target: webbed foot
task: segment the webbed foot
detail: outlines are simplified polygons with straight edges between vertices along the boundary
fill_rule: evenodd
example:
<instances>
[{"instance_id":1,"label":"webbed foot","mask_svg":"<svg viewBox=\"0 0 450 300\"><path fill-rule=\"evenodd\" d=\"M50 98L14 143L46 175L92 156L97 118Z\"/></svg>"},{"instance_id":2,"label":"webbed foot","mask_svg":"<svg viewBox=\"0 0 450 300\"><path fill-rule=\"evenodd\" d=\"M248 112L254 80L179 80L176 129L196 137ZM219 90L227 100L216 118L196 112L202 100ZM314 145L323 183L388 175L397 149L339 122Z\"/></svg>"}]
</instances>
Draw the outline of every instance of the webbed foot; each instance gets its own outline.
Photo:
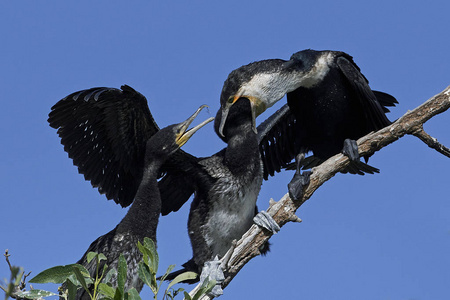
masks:
<instances>
[{"instance_id":1,"label":"webbed foot","mask_svg":"<svg viewBox=\"0 0 450 300\"><path fill-rule=\"evenodd\" d=\"M296 172L293 178L289 184L288 185L288 189L290 198L295 201L300 200L303 196L304 188L308 186L310 182L310 179L311 171L304 171L303 173L299 172Z\"/></svg>"},{"instance_id":2,"label":"webbed foot","mask_svg":"<svg viewBox=\"0 0 450 300\"><path fill-rule=\"evenodd\" d=\"M295 201L301 199L303 195L303 191L305 187L309 184L310 180L311 171L306 171L302 173L301 170L303 163L305 159L305 154L302 150L295 158L296 162L296 171L294 177L288 185L288 190L290 198Z\"/></svg>"},{"instance_id":3,"label":"webbed foot","mask_svg":"<svg viewBox=\"0 0 450 300\"><path fill-rule=\"evenodd\" d=\"M342 151L342 153L348 157L351 161L359 161L360 158L358 149L357 142L354 140L349 139L345 139L344 144Z\"/></svg>"}]
</instances>

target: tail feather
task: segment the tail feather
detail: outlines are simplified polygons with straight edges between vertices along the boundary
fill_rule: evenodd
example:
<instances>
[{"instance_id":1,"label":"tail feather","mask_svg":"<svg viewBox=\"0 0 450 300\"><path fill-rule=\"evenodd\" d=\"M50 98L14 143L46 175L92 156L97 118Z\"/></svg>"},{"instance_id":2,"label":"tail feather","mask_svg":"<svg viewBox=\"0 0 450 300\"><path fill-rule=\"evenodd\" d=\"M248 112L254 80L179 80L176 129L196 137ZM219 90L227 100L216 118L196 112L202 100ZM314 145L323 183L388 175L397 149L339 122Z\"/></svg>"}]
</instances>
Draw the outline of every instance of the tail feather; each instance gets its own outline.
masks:
<instances>
[{"instance_id":1,"label":"tail feather","mask_svg":"<svg viewBox=\"0 0 450 300\"><path fill-rule=\"evenodd\" d=\"M366 174L370 174L379 173L380 170L361 161L351 161L349 165L344 169L340 172L346 174L346 173L362 175ZM326 160L318 158L314 156L310 156L305 158L302 162L302 169L305 170L313 168L318 166ZM285 168L287 170L296 170L296 162L292 162L294 163L287 164ZM363 158L367 161L366 157Z\"/></svg>"}]
</instances>

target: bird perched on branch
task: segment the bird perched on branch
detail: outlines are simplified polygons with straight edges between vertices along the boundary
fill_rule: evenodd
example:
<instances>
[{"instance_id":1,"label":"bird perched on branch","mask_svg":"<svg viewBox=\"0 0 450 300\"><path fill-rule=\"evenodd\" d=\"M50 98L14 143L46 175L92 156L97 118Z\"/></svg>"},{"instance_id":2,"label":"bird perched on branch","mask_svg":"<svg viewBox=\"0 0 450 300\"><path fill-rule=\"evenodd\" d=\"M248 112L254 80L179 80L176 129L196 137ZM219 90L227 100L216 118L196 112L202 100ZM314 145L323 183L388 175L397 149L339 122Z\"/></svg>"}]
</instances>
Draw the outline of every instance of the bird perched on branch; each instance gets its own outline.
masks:
<instances>
[{"instance_id":1,"label":"bird perched on branch","mask_svg":"<svg viewBox=\"0 0 450 300\"><path fill-rule=\"evenodd\" d=\"M301 175L300 170L301 166L309 168L317 165L335 154L342 152L350 157L351 161L345 171L356 174L373 173L379 170L359 161L358 149L355 140L372 131L376 131L391 124L385 114L388 106L394 106L398 103L394 97L385 93L371 90L366 79L349 54L337 51L325 51L303 50L292 55L289 61L274 59L259 61L243 66L231 72L222 92L223 101L221 102L222 122L226 121L228 113L238 99L242 97L250 99L251 103L254 129L257 116L287 95L287 105L270 117L264 124L271 123L270 132L265 132L261 147L261 152L265 166L265 178L284 167L296 157L297 163L297 172L289 186L290 195L294 199L299 199L302 194L302 187L309 182L309 172ZM305 158L305 153L312 150L314 157ZM219 134L221 134L223 124L219 125Z\"/></svg>"}]
</instances>

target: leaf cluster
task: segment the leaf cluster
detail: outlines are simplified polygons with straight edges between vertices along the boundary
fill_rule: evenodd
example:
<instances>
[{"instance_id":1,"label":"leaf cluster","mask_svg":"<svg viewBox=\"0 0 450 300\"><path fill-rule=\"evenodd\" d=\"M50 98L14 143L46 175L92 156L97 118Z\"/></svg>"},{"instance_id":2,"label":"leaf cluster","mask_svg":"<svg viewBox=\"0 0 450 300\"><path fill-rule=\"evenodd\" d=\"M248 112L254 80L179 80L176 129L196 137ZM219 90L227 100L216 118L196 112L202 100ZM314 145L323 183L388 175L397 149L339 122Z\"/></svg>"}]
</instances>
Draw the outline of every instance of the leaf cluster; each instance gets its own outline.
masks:
<instances>
[{"instance_id":1,"label":"leaf cluster","mask_svg":"<svg viewBox=\"0 0 450 300\"><path fill-rule=\"evenodd\" d=\"M106 263L107 257L101 253L89 252L87 255L87 262L90 263L94 260L96 268L95 274L91 275L83 265L75 264L57 266L44 270L28 281L32 283L42 284L47 283L63 284L59 288L59 296L66 300L73 300L77 299L77 295L82 289L89 295L90 300L141 300L139 293L134 287L125 291L125 286L127 279L127 263L122 253L119 257L117 269L109 268ZM153 299L157 300L160 293L162 283L172 270L174 269L175 265L170 265L163 276L157 279L156 275L158 270L159 258L154 242L149 238L145 238L143 244L139 242L137 246L143 256L138 265L138 275L145 285L149 286L153 294ZM11 297L17 299L42 299L49 296L57 296L58 294L40 289L32 289L28 291L18 288L23 275L23 270L15 266L11 271L11 279L9 284L4 288L5 294L5 300ZM182 288L175 289L174 285L182 281L196 278L197 274L193 272L186 272L179 275L170 282L161 299L172 300L183 291L186 300L196 300L205 294L211 291L215 284L215 281L205 280L200 290L192 297ZM116 281L114 286L112 281Z\"/></svg>"}]
</instances>

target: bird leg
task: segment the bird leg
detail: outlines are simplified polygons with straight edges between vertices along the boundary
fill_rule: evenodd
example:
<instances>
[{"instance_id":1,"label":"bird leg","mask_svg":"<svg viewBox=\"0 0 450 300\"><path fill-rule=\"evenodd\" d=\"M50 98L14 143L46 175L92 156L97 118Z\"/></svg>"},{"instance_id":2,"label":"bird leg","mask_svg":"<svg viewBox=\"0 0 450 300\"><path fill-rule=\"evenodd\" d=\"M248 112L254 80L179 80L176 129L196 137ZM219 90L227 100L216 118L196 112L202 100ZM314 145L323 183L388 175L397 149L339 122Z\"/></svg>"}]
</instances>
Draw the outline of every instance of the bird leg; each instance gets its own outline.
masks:
<instances>
[{"instance_id":1,"label":"bird leg","mask_svg":"<svg viewBox=\"0 0 450 300\"><path fill-rule=\"evenodd\" d=\"M342 153L346 156L352 161L359 161L360 157L356 140L346 139L345 138L344 145L342 151Z\"/></svg>"},{"instance_id":2,"label":"bird leg","mask_svg":"<svg viewBox=\"0 0 450 300\"><path fill-rule=\"evenodd\" d=\"M309 184L310 180L311 171L309 171L301 172L302 162L305 158L305 154L306 153L302 152L296 156L296 163L297 165L295 174L288 186L289 195L292 200L300 200L302 197L304 188Z\"/></svg>"}]
</instances>

